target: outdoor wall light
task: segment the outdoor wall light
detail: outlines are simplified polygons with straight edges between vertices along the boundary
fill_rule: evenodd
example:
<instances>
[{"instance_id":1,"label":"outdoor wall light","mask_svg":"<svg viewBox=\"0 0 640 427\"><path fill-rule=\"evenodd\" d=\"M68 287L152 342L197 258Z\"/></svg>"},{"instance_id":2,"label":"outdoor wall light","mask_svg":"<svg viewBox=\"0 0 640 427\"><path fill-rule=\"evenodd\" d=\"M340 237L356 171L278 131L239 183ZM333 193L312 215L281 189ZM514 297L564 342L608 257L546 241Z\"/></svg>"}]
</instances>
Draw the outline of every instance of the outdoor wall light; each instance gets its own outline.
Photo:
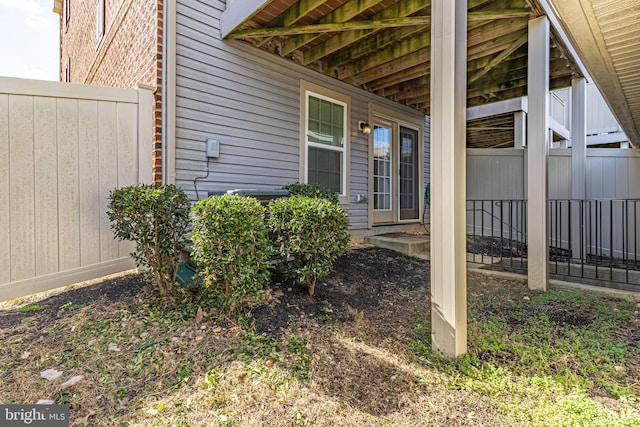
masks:
<instances>
[{"instance_id":1,"label":"outdoor wall light","mask_svg":"<svg viewBox=\"0 0 640 427\"><path fill-rule=\"evenodd\" d=\"M363 121L359 121L358 124L359 124L359 128L362 133L366 135L370 134L372 130L370 125L367 123Z\"/></svg>"}]
</instances>

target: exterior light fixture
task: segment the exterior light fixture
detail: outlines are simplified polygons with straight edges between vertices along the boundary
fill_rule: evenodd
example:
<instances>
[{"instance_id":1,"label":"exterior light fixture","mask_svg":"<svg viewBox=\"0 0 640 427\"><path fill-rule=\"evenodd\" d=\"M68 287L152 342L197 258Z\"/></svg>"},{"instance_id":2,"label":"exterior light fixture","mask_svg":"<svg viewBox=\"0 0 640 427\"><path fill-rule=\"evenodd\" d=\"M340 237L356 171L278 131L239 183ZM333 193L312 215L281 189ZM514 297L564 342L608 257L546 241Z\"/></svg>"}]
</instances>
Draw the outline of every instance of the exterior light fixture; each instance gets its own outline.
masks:
<instances>
[{"instance_id":1,"label":"exterior light fixture","mask_svg":"<svg viewBox=\"0 0 640 427\"><path fill-rule=\"evenodd\" d=\"M367 135L371 134L372 129L370 125L367 123L363 121L359 121L358 123L359 125L359 129L363 134Z\"/></svg>"}]
</instances>

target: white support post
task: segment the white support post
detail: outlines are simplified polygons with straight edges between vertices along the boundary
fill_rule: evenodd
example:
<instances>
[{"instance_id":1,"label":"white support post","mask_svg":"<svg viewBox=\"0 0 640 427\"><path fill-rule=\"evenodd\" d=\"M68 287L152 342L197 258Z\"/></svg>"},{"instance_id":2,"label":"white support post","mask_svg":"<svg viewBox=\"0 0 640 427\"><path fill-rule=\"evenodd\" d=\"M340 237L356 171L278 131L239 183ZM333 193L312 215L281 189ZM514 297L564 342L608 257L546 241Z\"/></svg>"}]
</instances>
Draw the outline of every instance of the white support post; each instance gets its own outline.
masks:
<instances>
[{"instance_id":1,"label":"white support post","mask_svg":"<svg viewBox=\"0 0 640 427\"><path fill-rule=\"evenodd\" d=\"M549 277L548 264L548 166L549 144L549 54L550 26L547 18L543 16L529 21L528 34L528 134L527 203L528 276L528 285L530 289L546 290Z\"/></svg>"},{"instance_id":2,"label":"white support post","mask_svg":"<svg viewBox=\"0 0 640 427\"><path fill-rule=\"evenodd\" d=\"M526 143L527 128L526 124L527 118L527 113L523 111L515 111L514 114L514 148L519 149L525 148L527 144Z\"/></svg>"},{"instance_id":3,"label":"white support post","mask_svg":"<svg viewBox=\"0 0 640 427\"><path fill-rule=\"evenodd\" d=\"M572 169L571 188L572 205L571 214L572 218L571 239L572 258L581 258L586 255L586 243L584 237L584 233L585 229L584 224L580 225L580 217L581 213L579 200L584 200L586 197L586 135L587 131L586 120L586 78L577 78L572 80L571 109L571 143L572 147L571 156Z\"/></svg>"},{"instance_id":4,"label":"white support post","mask_svg":"<svg viewBox=\"0 0 640 427\"><path fill-rule=\"evenodd\" d=\"M466 31L467 0L434 0L432 4L431 53L431 173L432 190L431 217L431 283L432 345L434 350L448 357L455 357L467 352L466 253Z\"/></svg>"}]
</instances>

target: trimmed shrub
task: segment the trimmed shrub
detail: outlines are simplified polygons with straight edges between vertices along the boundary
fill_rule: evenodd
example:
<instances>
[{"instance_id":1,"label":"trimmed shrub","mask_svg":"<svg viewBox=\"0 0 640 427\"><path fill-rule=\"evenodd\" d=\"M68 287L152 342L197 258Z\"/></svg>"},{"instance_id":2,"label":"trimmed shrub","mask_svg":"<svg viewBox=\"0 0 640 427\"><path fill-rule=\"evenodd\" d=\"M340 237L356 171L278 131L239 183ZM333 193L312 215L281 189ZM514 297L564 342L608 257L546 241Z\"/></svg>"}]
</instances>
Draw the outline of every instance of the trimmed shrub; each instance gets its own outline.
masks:
<instances>
[{"instance_id":1,"label":"trimmed shrub","mask_svg":"<svg viewBox=\"0 0 640 427\"><path fill-rule=\"evenodd\" d=\"M184 249L186 232L189 222L190 203L184 191L174 185L157 187L152 184L126 187L112 191L109 196L109 202L107 214L116 238L135 242L136 247L131 255L139 267L149 272L163 297L171 297L175 295L174 287L179 264L180 252Z\"/></svg>"},{"instance_id":2,"label":"trimmed shrub","mask_svg":"<svg viewBox=\"0 0 640 427\"><path fill-rule=\"evenodd\" d=\"M278 251L280 265L288 277L299 283L307 285L309 294L314 296L316 280L327 275L333 270L333 263L337 257L343 253L350 239L347 229L349 224L347 215L340 205L325 199L302 196L293 196L272 201L269 205L269 211L270 215L268 223L275 247Z\"/></svg>"},{"instance_id":3,"label":"trimmed shrub","mask_svg":"<svg viewBox=\"0 0 640 427\"><path fill-rule=\"evenodd\" d=\"M270 279L270 257L272 253L264 221L265 209L256 199L234 195L223 195L201 200L193 206L191 215L193 228L191 236L193 243L192 257L201 271L200 276L203 280L204 289L211 292L215 300L223 307L233 312L242 306L258 299L264 286Z\"/></svg>"},{"instance_id":4,"label":"trimmed shrub","mask_svg":"<svg viewBox=\"0 0 640 427\"><path fill-rule=\"evenodd\" d=\"M283 187L284 189L288 190L291 196L306 196L314 198L319 198L326 199L335 203L339 203L338 194L332 191L315 184L305 184L297 182L295 183L289 184Z\"/></svg>"}]
</instances>

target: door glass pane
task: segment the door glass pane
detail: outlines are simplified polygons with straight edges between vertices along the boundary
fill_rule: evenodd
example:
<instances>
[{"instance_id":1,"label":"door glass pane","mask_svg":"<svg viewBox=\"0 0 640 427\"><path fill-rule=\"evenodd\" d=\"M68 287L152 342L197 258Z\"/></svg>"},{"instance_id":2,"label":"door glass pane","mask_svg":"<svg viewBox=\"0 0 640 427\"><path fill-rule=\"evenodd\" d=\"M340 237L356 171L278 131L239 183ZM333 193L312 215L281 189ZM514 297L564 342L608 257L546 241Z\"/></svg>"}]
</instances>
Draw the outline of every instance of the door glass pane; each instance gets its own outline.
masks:
<instances>
[{"instance_id":1,"label":"door glass pane","mask_svg":"<svg viewBox=\"0 0 640 427\"><path fill-rule=\"evenodd\" d=\"M374 126L373 139L374 173L373 179L374 183L374 210L391 210L392 206L391 189L392 177L391 173L392 169L392 131L390 127L379 126Z\"/></svg>"},{"instance_id":2,"label":"door glass pane","mask_svg":"<svg viewBox=\"0 0 640 427\"><path fill-rule=\"evenodd\" d=\"M419 183L418 168L418 146L417 142L418 136L418 131L401 127L400 132L399 185L400 215L401 220L417 219L419 216L419 191L418 187Z\"/></svg>"}]
</instances>

